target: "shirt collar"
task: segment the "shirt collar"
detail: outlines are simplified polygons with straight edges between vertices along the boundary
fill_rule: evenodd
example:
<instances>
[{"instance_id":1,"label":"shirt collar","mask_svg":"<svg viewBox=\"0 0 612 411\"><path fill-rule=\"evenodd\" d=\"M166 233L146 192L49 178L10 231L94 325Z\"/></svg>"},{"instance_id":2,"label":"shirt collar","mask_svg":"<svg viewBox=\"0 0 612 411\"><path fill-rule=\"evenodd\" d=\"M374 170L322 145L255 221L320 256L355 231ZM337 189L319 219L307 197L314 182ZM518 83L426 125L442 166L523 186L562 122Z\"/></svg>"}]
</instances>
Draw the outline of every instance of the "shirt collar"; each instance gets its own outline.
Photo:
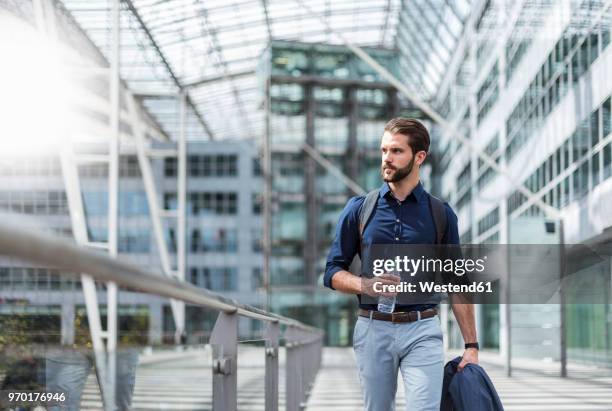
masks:
<instances>
[{"instance_id":1,"label":"shirt collar","mask_svg":"<svg viewBox=\"0 0 612 411\"><path fill-rule=\"evenodd\" d=\"M425 192L420 180L411 193L407 198L411 196L413 196L417 201L418 202L422 200L423 196ZM385 197L387 194L392 193L390 188L387 182L384 182L381 186L379 190L379 193L380 197Z\"/></svg>"}]
</instances>

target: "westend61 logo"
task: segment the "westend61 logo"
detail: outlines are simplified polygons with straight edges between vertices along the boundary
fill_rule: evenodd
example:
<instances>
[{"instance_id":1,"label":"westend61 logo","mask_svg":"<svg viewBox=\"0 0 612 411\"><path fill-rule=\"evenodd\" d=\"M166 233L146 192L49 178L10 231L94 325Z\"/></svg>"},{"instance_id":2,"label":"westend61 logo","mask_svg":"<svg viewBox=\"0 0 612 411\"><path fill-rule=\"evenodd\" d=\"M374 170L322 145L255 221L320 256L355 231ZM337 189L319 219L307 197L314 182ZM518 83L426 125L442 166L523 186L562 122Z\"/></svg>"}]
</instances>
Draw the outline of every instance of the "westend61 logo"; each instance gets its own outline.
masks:
<instances>
[{"instance_id":1,"label":"westend61 logo","mask_svg":"<svg viewBox=\"0 0 612 411\"><path fill-rule=\"evenodd\" d=\"M395 258L385 259L374 259L372 272L374 276L380 276L387 273L393 273L397 274L404 273L410 275L411 277L416 275L420 272L438 272L451 273L457 276L462 276L467 273L475 272L482 273L485 269L485 264L486 257L475 259L454 259L426 258L424 255L419 258L411 258L407 256L402 257L396 256Z\"/></svg>"}]
</instances>

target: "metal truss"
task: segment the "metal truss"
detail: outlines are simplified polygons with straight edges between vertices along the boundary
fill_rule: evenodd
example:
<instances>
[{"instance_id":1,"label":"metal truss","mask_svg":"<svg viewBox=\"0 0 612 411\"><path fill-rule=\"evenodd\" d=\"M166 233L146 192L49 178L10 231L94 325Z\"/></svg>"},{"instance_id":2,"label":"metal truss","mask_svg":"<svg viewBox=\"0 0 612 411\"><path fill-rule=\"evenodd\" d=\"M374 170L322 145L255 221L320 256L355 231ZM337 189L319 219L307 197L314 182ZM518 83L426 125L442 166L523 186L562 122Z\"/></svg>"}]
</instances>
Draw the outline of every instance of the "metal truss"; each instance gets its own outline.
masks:
<instances>
[{"instance_id":1,"label":"metal truss","mask_svg":"<svg viewBox=\"0 0 612 411\"><path fill-rule=\"evenodd\" d=\"M60 148L60 158L63 178L69 206L72 229L75 240L79 245L107 250L112 257L117 257L118 189L118 146L119 124L119 77L111 71L110 83L111 87L111 137L109 141L109 154L105 156L88 156L78 159L73 150L70 139ZM97 377L105 410L115 410L116 351L117 341L117 285L111 281L106 284L107 304L107 329L103 331L99 308L96 287L93 278L83 273L81 278L96 366ZM81 192L78 169L78 163L108 163L109 176L108 234L106 243L94 243L89 240L85 211ZM57 42L58 38L55 18L54 3L50 0L34 0L33 5L37 28L43 33L48 35L52 41ZM119 10L119 0L114 1L113 14L118 22ZM114 43L118 45L118 31L113 33Z\"/></svg>"},{"instance_id":2,"label":"metal truss","mask_svg":"<svg viewBox=\"0 0 612 411\"><path fill-rule=\"evenodd\" d=\"M148 148L145 132L140 121L141 115L141 108L135 96L129 91L126 96L137 152L138 160L148 201L152 226L161 262L163 273L169 277L184 280L186 264L186 153L185 124L187 100L185 92L180 94L180 133L178 145L178 150L153 150ZM160 205L151 162L152 158L166 158L169 157L176 157L178 170L177 210L164 210ZM172 266L170 255L164 235L164 226L162 219L176 220L177 230L177 262L176 269ZM175 342L179 343L185 327L185 306L184 302L171 299L171 307L176 327Z\"/></svg>"},{"instance_id":3,"label":"metal truss","mask_svg":"<svg viewBox=\"0 0 612 411\"><path fill-rule=\"evenodd\" d=\"M121 107L120 102L121 80L119 75L120 21L120 0L114 0L112 10L112 49L109 74L110 94L109 104L110 120L110 130L108 154L76 154L70 138L59 148L62 173L68 202L73 235L77 244L90 248L106 250L113 259L118 257L119 142ZM158 248L162 257L163 272L168 276L183 280L185 269L186 154L185 133L186 95L181 93L181 127L178 151L170 154L178 156L179 173L178 208L174 216L177 220L178 244L177 270L172 270L160 220L163 215L157 206L158 198L149 157L159 155L145 150L145 129L138 103L132 94L127 93L132 128L135 134L139 161L150 206L152 222L155 229ZM82 272L81 278L95 361L97 377L105 410L115 410L118 288L115 282L106 282L107 310L107 328L103 330L96 285L92 277ZM78 167L84 164L108 164L108 233L106 242L95 242L90 240L88 232L86 214L83 200ZM52 41L58 41L53 0L35 0L33 4L36 23L39 31L50 36ZM184 301L170 300L176 327L175 341L179 342L184 330Z\"/></svg>"}]
</instances>

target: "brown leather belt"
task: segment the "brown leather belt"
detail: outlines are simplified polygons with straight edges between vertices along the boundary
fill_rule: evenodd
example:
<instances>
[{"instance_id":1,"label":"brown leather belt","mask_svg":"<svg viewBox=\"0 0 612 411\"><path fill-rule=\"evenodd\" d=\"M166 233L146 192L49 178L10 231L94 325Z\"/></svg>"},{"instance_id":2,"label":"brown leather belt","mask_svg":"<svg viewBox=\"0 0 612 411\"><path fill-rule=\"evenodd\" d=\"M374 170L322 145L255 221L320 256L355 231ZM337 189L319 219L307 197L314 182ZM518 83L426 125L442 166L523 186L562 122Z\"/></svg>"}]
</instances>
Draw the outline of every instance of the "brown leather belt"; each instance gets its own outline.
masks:
<instances>
[{"instance_id":1,"label":"brown leather belt","mask_svg":"<svg viewBox=\"0 0 612 411\"><path fill-rule=\"evenodd\" d=\"M358 315L362 317L370 318L370 314L373 319L385 321L389 321L395 323L401 323L412 322L416 321L420 319L425 319L433 317L438 314L437 309L433 308L422 311L399 312L387 313L376 311L372 311L363 309L359 309Z\"/></svg>"}]
</instances>

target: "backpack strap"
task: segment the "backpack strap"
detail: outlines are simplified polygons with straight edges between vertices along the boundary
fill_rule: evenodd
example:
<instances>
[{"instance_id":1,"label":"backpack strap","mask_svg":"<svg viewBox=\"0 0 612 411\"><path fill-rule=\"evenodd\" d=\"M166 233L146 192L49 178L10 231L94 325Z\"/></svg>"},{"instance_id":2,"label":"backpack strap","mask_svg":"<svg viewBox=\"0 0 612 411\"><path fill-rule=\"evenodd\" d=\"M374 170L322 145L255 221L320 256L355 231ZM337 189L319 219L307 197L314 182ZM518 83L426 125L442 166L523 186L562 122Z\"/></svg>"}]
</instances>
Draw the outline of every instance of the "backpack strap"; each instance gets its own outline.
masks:
<instances>
[{"instance_id":1,"label":"backpack strap","mask_svg":"<svg viewBox=\"0 0 612 411\"><path fill-rule=\"evenodd\" d=\"M441 244L447 228L447 215L445 207L443 202L438 198L430 194L429 195L429 204L433 219L436 230L436 244Z\"/></svg>"},{"instance_id":2,"label":"backpack strap","mask_svg":"<svg viewBox=\"0 0 612 411\"><path fill-rule=\"evenodd\" d=\"M447 228L447 214L443 201L429 193L429 205L432 215L436 231L436 244L441 244ZM362 241L364 230L375 211L379 194L379 189L375 189L368 193L359 211L359 224L360 244Z\"/></svg>"},{"instance_id":3,"label":"backpack strap","mask_svg":"<svg viewBox=\"0 0 612 411\"><path fill-rule=\"evenodd\" d=\"M360 243L362 243L363 234L366 226L373 214L374 213L379 195L379 188L371 191L367 194L365 199L359 211L359 225Z\"/></svg>"}]
</instances>

